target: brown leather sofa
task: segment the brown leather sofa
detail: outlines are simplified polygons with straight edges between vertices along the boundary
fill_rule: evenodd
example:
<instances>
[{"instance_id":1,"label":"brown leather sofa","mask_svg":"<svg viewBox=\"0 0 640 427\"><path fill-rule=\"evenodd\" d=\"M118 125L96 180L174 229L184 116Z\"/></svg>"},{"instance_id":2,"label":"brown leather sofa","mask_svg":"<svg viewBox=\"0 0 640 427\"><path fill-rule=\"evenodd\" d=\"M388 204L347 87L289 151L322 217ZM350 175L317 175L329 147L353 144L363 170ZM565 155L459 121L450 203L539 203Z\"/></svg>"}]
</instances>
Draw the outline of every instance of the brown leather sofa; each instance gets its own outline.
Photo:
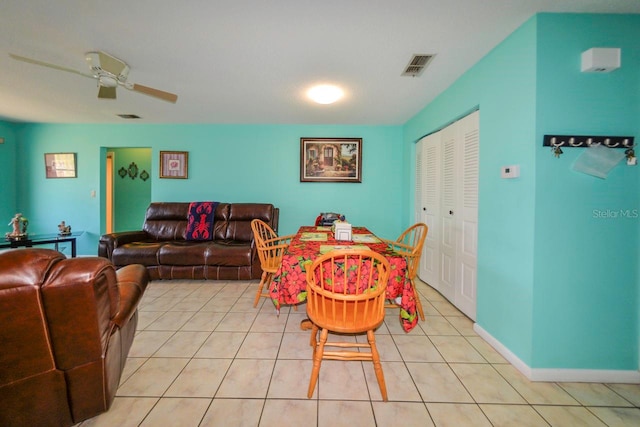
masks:
<instances>
[{"instance_id":1,"label":"brown leather sofa","mask_svg":"<svg viewBox=\"0 0 640 427\"><path fill-rule=\"evenodd\" d=\"M190 202L154 202L148 207L142 230L104 234L99 241L98 255L110 259L116 267L132 264L141 264L146 267L152 280L161 279L201 279L224 280L244 280L260 278L262 273L251 227L251 220L259 219L269 224L273 229L277 230L279 215L279 209L270 204L254 203L221 203L215 208L212 239L205 241L196 241L186 240L187 221Z\"/></svg>"},{"instance_id":2,"label":"brown leather sofa","mask_svg":"<svg viewBox=\"0 0 640 427\"><path fill-rule=\"evenodd\" d=\"M108 410L114 398L127 357L133 341L138 319L137 306L148 284L148 276L144 267L135 264L117 271L107 259L95 257L66 259L61 253L48 249L18 249L0 253L0 426L70 426Z\"/></svg>"}]
</instances>

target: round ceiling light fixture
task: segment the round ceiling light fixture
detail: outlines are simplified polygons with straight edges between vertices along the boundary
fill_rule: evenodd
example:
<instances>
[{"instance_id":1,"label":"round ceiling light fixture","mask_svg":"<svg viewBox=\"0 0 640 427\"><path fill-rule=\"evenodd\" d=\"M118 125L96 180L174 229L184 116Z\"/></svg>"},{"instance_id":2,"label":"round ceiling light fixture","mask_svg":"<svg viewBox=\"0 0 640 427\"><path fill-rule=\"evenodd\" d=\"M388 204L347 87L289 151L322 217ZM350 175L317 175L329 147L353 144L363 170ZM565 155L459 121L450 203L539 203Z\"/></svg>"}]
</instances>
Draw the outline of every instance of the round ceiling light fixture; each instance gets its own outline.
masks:
<instances>
[{"instance_id":1,"label":"round ceiling light fixture","mask_svg":"<svg viewBox=\"0 0 640 427\"><path fill-rule=\"evenodd\" d=\"M321 104L331 104L335 102L344 96L343 90L336 86L327 84L321 84L313 87L307 91L307 96L315 102Z\"/></svg>"}]
</instances>

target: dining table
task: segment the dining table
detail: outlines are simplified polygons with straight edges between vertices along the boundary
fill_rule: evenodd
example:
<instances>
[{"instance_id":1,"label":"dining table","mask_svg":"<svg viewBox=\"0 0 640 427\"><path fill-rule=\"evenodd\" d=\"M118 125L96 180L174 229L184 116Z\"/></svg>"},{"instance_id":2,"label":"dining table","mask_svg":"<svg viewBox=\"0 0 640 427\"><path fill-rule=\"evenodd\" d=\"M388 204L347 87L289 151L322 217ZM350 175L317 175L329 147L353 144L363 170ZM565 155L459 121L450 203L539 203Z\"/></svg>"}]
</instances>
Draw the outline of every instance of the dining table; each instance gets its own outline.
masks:
<instances>
[{"instance_id":1,"label":"dining table","mask_svg":"<svg viewBox=\"0 0 640 427\"><path fill-rule=\"evenodd\" d=\"M301 226L291 240L289 245L284 251L281 265L274 275L270 286L269 293L278 313L282 305L295 305L306 301L306 268L310 266L317 257L331 250L351 248L369 249L382 255L390 262L390 273L386 290L386 298L397 302L400 307L399 318L404 331L409 332L416 326L418 319L414 289L407 275L407 262L404 256L396 252L385 242L365 227L352 227L351 240L336 240L330 226Z\"/></svg>"}]
</instances>

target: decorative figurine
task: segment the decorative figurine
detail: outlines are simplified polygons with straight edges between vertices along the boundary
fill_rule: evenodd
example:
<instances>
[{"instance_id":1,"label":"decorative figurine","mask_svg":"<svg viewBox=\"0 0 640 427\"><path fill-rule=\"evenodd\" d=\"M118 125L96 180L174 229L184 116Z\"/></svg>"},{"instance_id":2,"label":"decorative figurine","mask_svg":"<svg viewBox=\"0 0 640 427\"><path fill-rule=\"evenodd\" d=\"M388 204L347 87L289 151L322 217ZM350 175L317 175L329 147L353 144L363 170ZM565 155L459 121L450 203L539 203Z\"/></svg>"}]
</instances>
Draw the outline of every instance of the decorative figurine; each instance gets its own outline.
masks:
<instances>
[{"instance_id":1,"label":"decorative figurine","mask_svg":"<svg viewBox=\"0 0 640 427\"><path fill-rule=\"evenodd\" d=\"M66 221L61 221L61 222L58 226L59 234L62 235L66 235L71 234L71 226L67 226L65 222Z\"/></svg>"},{"instance_id":2,"label":"decorative figurine","mask_svg":"<svg viewBox=\"0 0 640 427\"><path fill-rule=\"evenodd\" d=\"M27 218L20 213L16 213L8 225L12 226L12 233L6 233L5 236L7 238L16 240L25 238L27 235L27 229L29 222Z\"/></svg>"}]
</instances>

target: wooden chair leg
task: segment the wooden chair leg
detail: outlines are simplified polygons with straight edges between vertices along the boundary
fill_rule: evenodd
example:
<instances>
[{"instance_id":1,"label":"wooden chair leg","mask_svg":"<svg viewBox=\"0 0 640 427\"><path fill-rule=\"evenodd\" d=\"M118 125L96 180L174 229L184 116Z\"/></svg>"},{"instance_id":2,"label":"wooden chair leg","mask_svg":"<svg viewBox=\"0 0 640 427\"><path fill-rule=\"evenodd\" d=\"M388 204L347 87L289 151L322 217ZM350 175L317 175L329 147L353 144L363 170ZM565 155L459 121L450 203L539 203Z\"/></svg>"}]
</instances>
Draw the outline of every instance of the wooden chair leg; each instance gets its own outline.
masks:
<instances>
[{"instance_id":1,"label":"wooden chair leg","mask_svg":"<svg viewBox=\"0 0 640 427\"><path fill-rule=\"evenodd\" d=\"M371 351L374 370L379 386L383 401L388 401L386 385L382 368L380 361L380 358L375 341L375 337L374 332L371 330L367 332L367 336Z\"/></svg>"},{"instance_id":2,"label":"wooden chair leg","mask_svg":"<svg viewBox=\"0 0 640 427\"><path fill-rule=\"evenodd\" d=\"M270 285L273 277L273 273L263 272L260 283L259 283L258 287L254 301L254 308L256 307L261 297L269 298ZM263 291L266 287L266 291L264 293Z\"/></svg>"},{"instance_id":3,"label":"wooden chair leg","mask_svg":"<svg viewBox=\"0 0 640 427\"><path fill-rule=\"evenodd\" d=\"M256 308L262 294L262 291L264 287L265 281L268 273L267 272L263 272L262 274L260 283L259 283L255 298L253 307Z\"/></svg>"},{"instance_id":4,"label":"wooden chair leg","mask_svg":"<svg viewBox=\"0 0 640 427\"><path fill-rule=\"evenodd\" d=\"M315 354L315 350L317 343L317 336L319 328L314 324L309 321L311 323L311 327L310 329L312 330L310 338L310 345L314 350L314 356Z\"/></svg>"},{"instance_id":5,"label":"wooden chair leg","mask_svg":"<svg viewBox=\"0 0 640 427\"><path fill-rule=\"evenodd\" d=\"M317 346L314 350L313 365L309 386L308 391L308 398L311 398L317 383L323 355L324 347L328 337L328 329L323 329L320 334L320 340Z\"/></svg>"},{"instance_id":6,"label":"wooden chair leg","mask_svg":"<svg viewBox=\"0 0 640 427\"><path fill-rule=\"evenodd\" d=\"M257 289L254 301L254 303L253 307L256 308L263 290L265 277L267 273L263 271L260 282Z\"/></svg>"}]
</instances>

